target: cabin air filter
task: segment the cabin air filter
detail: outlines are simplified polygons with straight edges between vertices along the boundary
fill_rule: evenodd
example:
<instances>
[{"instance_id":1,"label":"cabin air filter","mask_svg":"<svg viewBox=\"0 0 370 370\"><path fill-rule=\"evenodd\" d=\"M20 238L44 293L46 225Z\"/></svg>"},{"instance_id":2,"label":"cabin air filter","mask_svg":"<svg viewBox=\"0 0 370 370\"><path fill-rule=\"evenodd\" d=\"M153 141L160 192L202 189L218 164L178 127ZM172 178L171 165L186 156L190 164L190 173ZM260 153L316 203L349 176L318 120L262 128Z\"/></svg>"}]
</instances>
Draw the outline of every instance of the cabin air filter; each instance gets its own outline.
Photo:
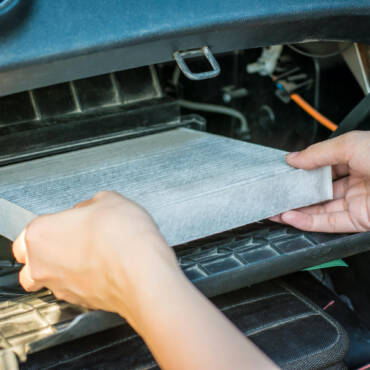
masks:
<instances>
[{"instance_id":1,"label":"cabin air filter","mask_svg":"<svg viewBox=\"0 0 370 370\"><path fill-rule=\"evenodd\" d=\"M182 128L166 132L34 160L0 168L0 197L35 214L53 213L72 207L75 203L89 198L101 190L114 190L143 206L153 217L169 244L173 246L218 233L266 218L287 210L327 200L332 198L331 169L327 167L312 171L298 170L287 165L285 161L286 152L207 133ZM31 213L17 217L15 213L23 211L2 201L0 209L0 234L10 237L9 230L22 230Z\"/></svg>"}]
</instances>

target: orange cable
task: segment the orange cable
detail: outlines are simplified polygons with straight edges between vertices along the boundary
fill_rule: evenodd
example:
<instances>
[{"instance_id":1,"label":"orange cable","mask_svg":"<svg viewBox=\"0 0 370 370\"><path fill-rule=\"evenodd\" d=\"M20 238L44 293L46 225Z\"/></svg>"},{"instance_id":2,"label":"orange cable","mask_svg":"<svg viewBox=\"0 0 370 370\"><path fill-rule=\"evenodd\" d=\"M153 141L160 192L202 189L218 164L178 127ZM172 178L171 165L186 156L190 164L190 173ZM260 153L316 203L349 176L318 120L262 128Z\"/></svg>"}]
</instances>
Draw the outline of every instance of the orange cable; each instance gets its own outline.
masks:
<instances>
[{"instance_id":1,"label":"orange cable","mask_svg":"<svg viewBox=\"0 0 370 370\"><path fill-rule=\"evenodd\" d=\"M321 124L329 129L329 130L334 131L338 128L338 126L330 120L321 114L302 98L299 94L294 93L290 95L291 99L305 111Z\"/></svg>"}]
</instances>

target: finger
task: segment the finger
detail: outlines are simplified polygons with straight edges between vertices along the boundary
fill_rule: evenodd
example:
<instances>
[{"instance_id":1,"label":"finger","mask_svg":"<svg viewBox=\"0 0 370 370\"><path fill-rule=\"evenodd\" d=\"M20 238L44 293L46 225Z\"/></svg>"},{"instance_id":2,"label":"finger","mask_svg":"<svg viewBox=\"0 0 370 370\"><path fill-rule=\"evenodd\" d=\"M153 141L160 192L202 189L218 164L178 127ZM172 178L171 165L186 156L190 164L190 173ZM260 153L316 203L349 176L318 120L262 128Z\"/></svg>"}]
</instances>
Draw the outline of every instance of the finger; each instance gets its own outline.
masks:
<instances>
[{"instance_id":1,"label":"finger","mask_svg":"<svg viewBox=\"0 0 370 370\"><path fill-rule=\"evenodd\" d=\"M15 258L18 263L20 263L24 264L26 260L26 250L25 235L25 231L27 230L23 230L21 233L13 243L12 246L12 251Z\"/></svg>"},{"instance_id":2,"label":"finger","mask_svg":"<svg viewBox=\"0 0 370 370\"><path fill-rule=\"evenodd\" d=\"M102 190L95 194L93 197L94 200L98 200L106 198L116 198L117 196L121 198L121 195L114 191L106 190Z\"/></svg>"},{"instance_id":3,"label":"finger","mask_svg":"<svg viewBox=\"0 0 370 370\"><path fill-rule=\"evenodd\" d=\"M52 289L52 287L48 287L53 293L55 297L59 300L65 301L76 305L81 305L82 301L76 296L72 293L63 289Z\"/></svg>"},{"instance_id":4,"label":"finger","mask_svg":"<svg viewBox=\"0 0 370 370\"><path fill-rule=\"evenodd\" d=\"M280 214L267 218L271 221L279 223L284 223L281 218L281 214Z\"/></svg>"},{"instance_id":5,"label":"finger","mask_svg":"<svg viewBox=\"0 0 370 370\"><path fill-rule=\"evenodd\" d=\"M73 208L82 208L90 205L94 203L95 201L92 197L91 199L85 200L80 202L76 204L75 204Z\"/></svg>"},{"instance_id":6,"label":"finger","mask_svg":"<svg viewBox=\"0 0 370 370\"><path fill-rule=\"evenodd\" d=\"M43 288L43 285L34 281L31 276L28 265L25 265L21 270L19 274L19 281L23 288L28 292L37 291Z\"/></svg>"},{"instance_id":7,"label":"finger","mask_svg":"<svg viewBox=\"0 0 370 370\"><path fill-rule=\"evenodd\" d=\"M337 164L339 165L334 165L332 168L332 175L333 179L337 179L348 175L349 173L349 166L346 164Z\"/></svg>"},{"instance_id":8,"label":"finger","mask_svg":"<svg viewBox=\"0 0 370 370\"><path fill-rule=\"evenodd\" d=\"M314 215L315 214L322 214L336 212L344 211L348 209L347 203L346 202L344 198L340 199L338 199L321 204L304 207L301 208L296 210L306 214Z\"/></svg>"},{"instance_id":9,"label":"finger","mask_svg":"<svg viewBox=\"0 0 370 370\"><path fill-rule=\"evenodd\" d=\"M287 223L299 229L306 231L337 233L357 232L362 230L358 230L352 222L348 212L345 211L321 214L312 215L297 211L290 211L282 214L282 219Z\"/></svg>"},{"instance_id":10,"label":"finger","mask_svg":"<svg viewBox=\"0 0 370 370\"><path fill-rule=\"evenodd\" d=\"M333 182L333 198L336 199L344 198L349 188L350 184L349 182L350 178L349 176L342 178Z\"/></svg>"},{"instance_id":11,"label":"finger","mask_svg":"<svg viewBox=\"0 0 370 370\"><path fill-rule=\"evenodd\" d=\"M343 178L342 178L333 182L333 198L336 199L344 198L347 195L354 196L363 194L370 193L370 182L368 183L361 177L348 176Z\"/></svg>"},{"instance_id":12,"label":"finger","mask_svg":"<svg viewBox=\"0 0 370 370\"><path fill-rule=\"evenodd\" d=\"M330 165L348 164L349 159L351 155L353 145L350 145L351 137L347 134L332 139L315 144L300 152L291 153L287 155L286 160L291 166L308 170Z\"/></svg>"}]
</instances>

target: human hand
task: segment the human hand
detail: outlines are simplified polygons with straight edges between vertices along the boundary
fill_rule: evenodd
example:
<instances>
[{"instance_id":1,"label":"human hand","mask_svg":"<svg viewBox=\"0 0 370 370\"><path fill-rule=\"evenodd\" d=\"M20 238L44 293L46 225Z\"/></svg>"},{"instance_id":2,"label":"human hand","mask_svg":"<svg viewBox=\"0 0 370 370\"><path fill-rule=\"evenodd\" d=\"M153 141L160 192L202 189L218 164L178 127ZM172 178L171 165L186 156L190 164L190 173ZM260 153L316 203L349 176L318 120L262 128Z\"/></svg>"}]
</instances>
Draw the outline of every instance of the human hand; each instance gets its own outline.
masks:
<instances>
[{"instance_id":1,"label":"human hand","mask_svg":"<svg viewBox=\"0 0 370 370\"><path fill-rule=\"evenodd\" d=\"M278 369L275 365L252 343L240 332L188 281L178 265L174 252L168 246L148 213L136 204L113 192L101 192L91 199L76 205L73 209L50 215L41 216L32 221L13 244L13 252L18 262L25 264L20 274L20 282L28 292L47 287L60 299L92 308L115 312L124 317L146 342L161 368L175 369L204 368L221 369L230 368L249 368Z\"/></svg>"},{"instance_id":2,"label":"human hand","mask_svg":"<svg viewBox=\"0 0 370 370\"><path fill-rule=\"evenodd\" d=\"M324 203L286 212L269 219L274 221L290 225L302 230L320 232L358 232L370 230L370 132L358 131L353 131L344 135L322 142L315 144L300 152L288 154L286 158L288 164L294 167L309 170L332 164L333 180L333 200Z\"/></svg>"},{"instance_id":3,"label":"human hand","mask_svg":"<svg viewBox=\"0 0 370 370\"><path fill-rule=\"evenodd\" d=\"M133 312L136 312L136 288L145 283L165 265L177 270L177 262L173 252L167 245L149 214L143 209L134 203L113 192L101 192L89 200L79 203L72 209L50 215L41 216L32 221L13 244L13 252L17 261L25 264L20 274L20 283L28 291L34 291L45 287L51 290L57 298L95 309L101 309L120 313L134 326Z\"/></svg>"}]
</instances>

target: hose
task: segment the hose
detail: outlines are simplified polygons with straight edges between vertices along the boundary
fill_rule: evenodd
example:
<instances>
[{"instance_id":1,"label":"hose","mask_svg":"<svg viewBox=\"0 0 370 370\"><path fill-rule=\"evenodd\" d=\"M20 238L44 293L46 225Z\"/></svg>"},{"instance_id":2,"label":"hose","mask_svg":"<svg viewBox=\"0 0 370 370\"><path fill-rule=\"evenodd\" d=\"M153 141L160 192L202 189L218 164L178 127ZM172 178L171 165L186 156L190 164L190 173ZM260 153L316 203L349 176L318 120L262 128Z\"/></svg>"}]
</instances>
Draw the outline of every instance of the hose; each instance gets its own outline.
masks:
<instances>
[{"instance_id":1,"label":"hose","mask_svg":"<svg viewBox=\"0 0 370 370\"><path fill-rule=\"evenodd\" d=\"M204 103L195 102L184 100L178 100L179 106L188 109L216 113L227 115L236 118L240 121L241 126L241 133L244 134L249 132L248 121L242 113L235 109L219 105Z\"/></svg>"},{"instance_id":2,"label":"hose","mask_svg":"<svg viewBox=\"0 0 370 370\"><path fill-rule=\"evenodd\" d=\"M315 109L300 96L299 94L294 93L290 95L291 99L304 110L316 120L324 126L328 128L329 130L334 131L338 128L338 126L330 120L324 116Z\"/></svg>"}]
</instances>

